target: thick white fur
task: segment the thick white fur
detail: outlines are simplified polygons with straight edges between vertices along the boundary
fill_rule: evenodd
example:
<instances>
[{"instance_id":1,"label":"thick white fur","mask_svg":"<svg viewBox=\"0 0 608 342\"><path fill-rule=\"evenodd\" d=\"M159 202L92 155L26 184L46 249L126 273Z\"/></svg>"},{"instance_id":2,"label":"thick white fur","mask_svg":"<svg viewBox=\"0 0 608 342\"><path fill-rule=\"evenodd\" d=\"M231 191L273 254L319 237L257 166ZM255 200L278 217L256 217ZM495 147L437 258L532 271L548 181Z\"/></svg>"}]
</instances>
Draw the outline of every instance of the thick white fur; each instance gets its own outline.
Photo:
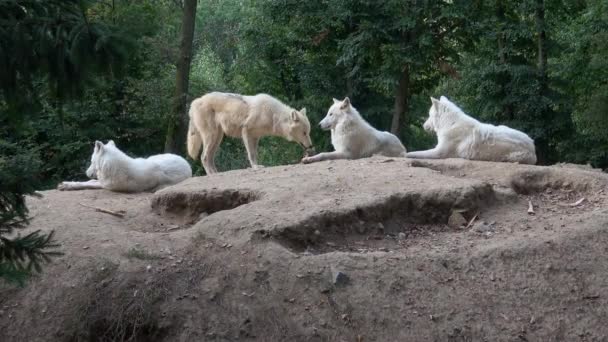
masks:
<instances>
[{"instance_id":1,"label":"thick white fur","mask_svg":"<svg viewBox=\"0 0 608 342\"><path fill-rule=\"evenodd\" d=\"M406 149L397 137L391 133L378 131L362 118L358 111L352 105L348 97L341 101L335 99L326 116L320 123L321 128L325 130L331 130L331 139L335 152L323 153L302 159L302 163L309 163L327 160L340 159L352 159L365 158L377 154L392 157L404 157L406 153Z\"/></svg>"},{"instance_id":2,"label":"thick white fur","mask_svg":"<svg viewBox=\"0 0 608 342\"><path fill-rule=\"evenodd\" d=\"M200 148L202 143L203 149L201 160L205 171L209 174L218 172L213 159L225 134L226 135L243 139L252 168L258 168L257 157L258 141L265 136L279 136L299 143L308 151L313 148L310 136L310 125L305 108L297 111L271 96L266 94L247 96L236 94L213 92L194 100L191 105L189 113L190 117L188 140L188 154L194 159L199 157Z\"/></svg>"},{"instance_id":3,"label":"thick white fur","mask_svg":"<svg viewBox=\"0 0 608 342\"><path fill-rule=\"evenodd\" d=\"M504 162L516 162L524 164L535 164L537 160L535 152L534 142L529 136L522 132L503 125L498 126L482 123L466 114L457 106L442 95L440 100L431 97L432 105L429 111L429 117L424 124L424 130L437 132L438 144L434 149L407 153L407 158L427 158L431 159L448 158L461 158L473 160Z\"/></svg>"},{"instance_id":4,"label":"thick white fur","mask_svg":"<svg viewBox=\"0 0 608 342\"><path fill-rule=\"evenodd\" d=\"M155 155L145 159L141 158L131 158L117 148L114 142L110 140L105 146L101 141L96 141L90 165L86 172L87 176L93 179L87 182L63 182L58 185L58 190L105 189L120 192L134 192L155 191L166 186L178 183L192 176L192 171L188 162L180 156L172 154L163 154Z\"/></svg>"}]
</instances>

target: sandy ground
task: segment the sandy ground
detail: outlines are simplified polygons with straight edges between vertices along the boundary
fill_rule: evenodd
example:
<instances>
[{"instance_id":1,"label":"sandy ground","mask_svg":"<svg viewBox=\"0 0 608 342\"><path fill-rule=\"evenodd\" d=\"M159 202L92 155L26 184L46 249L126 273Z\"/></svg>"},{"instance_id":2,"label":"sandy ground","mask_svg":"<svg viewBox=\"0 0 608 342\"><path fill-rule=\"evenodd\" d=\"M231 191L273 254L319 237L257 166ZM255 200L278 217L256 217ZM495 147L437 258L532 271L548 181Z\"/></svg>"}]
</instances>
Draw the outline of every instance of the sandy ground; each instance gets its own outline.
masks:
<instances>
[{"instance_id":1,"label":"sandy ground","mask_svg":"<svg viewBox=\"0 0 608 342\"><path fill-rule=\"evenodd\" d=\"M606 341L608 334L608 264L604 260L608 250L608 175L587 168L568 165L545 167L457 160L425 161L376 157L357 161L338 161L226 172L192 179L153 194L123 194L92 190L72 192L46 191L43 198L28 200L33 218L30 229L54 230L64 253L22 289L0 283L0 341L110 341L114 340L159 341ZM120 217L97 211L90 206L124 214ZM531 202L534 213L527 213Z\"/></svg>"}]
</instances>

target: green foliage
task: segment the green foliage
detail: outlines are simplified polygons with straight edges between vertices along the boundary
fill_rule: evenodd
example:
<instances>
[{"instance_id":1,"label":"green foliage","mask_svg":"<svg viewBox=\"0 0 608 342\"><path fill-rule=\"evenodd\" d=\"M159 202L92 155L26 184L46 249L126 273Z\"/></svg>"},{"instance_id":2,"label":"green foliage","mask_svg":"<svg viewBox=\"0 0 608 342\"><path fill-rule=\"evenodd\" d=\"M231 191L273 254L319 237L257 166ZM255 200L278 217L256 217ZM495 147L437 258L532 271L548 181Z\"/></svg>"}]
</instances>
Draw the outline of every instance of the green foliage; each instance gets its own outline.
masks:
<instances>
[{"instance_id":1,"label":"green foliage","mask_svg":"<svg viewBox=\"0 0 608 342\"><path fill-rule=\"evenodd\" d=\"M24 236L8 237L14 234L15 230L25 228L29 222L28 217L28 211L25 200L25 195L35 195L35 190L38 185L35 181L37 170L40 164L36 155L30 150L25 149L15 144L0 141L0 178L2 182L0 186L0 277L10 282L23 283L27 277L33 271L40 272L42 264L50 261L50 257L60 254L54 248L58 246L53 239L53 232L46 234L36 231L30 233Z\"/></svg>"},{"instance_id":2,"label":"green foliage","mask_svg":"<svg viewBox=\"0 0 608 342\"><path fill-rule=\"evenodd\" d=\"M117 28L106 23L102 23L87 15L88 5L85 1L69 0L7 0L0 3L0 12L3 20L0 26L0 98L6 105L5 111L18 115L25 111L30 115L35 108L30 107L38 100L38 89L34 85L40 80L48 85L51 95L60 100L72 95L79 94L89 74L82 70L92 70L108 72L118 72L126 56L127 41Z\"/></svg>"},{"instance_id":3,"label":"green foliage","mask_svg":"<svg viewBox=\"0 0 608 342\"><path fill-rule=\"evenodd\" d=\"M544 162L568 161L589 163L608 168L608 129L607 48L607 5L601 0L578 1L544 0L547 39L548 79L538 72L538 23L534 17L539 1L468 1L358 0L306 1L200 0L198 9L190 83L190 100L212 90L250 94L266 92L297 108L306 107L313 127L312 138L318 151L332 150L328 133L316 128L334 98L349 96L369 123L382 130L390 128L398 79L406 66L410 72L407 109L400 136L409 151L432 147L436 138L421 129L429 108L428 96L447 95L472 115L493 124L506 124L532 135ZM38 148L42 187L53 187L59 180L83 178L94 140L114 139L125 152L138 157L161 152L172 105L181 20L180 2L171 0L111 1L9 1L0 4L5 21L0 26L0 51L16 51L0 55L1 78L0 111L15 114L1 119L17 128L3 133L3 140ZM301 147L280 138L269 138L261 140L260 161L267 166L295 163L302 157ZM249 167L241 140L225 138L216 160L221 170ZM17 124L14 119L24 113L36 114ZM203 173L198 160L192 163L197 174ZM63 61L58 68L53 61ZM45 62L34 63L36 57Z\"/></svg>"},{"instance_id":4,"label":"green foliage","mask_svg":"<svg viewBox=\"0 0 608 342\"><path fill-rule=\"evenodd\" d=\"M594 165L608 168L608 102L608 44L608 5L605 1L597 0L588 1L588 6L564 28L556 32L557 41L563 52L555 58L556 67L553 76L563 81L558 86L560 91L568 100L564 105L564 110L572 111L572 117L576 127L576 139L572 139L570 147L565 144L559 147L566 159L576 162L590 162Z\"/></svg>"}]
</instances>

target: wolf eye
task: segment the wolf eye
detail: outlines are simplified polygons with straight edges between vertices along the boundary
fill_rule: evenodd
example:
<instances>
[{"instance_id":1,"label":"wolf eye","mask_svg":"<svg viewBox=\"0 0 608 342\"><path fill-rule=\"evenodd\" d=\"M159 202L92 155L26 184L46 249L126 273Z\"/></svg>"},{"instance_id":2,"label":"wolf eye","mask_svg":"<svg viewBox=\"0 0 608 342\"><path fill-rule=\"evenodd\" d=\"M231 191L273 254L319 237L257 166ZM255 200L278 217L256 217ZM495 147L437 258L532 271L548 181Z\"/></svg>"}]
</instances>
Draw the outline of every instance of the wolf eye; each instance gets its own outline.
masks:
<instances>
[{"instance_id":1,"label":"wolf eye","mask_svg":"<svg viewBox=\"0 0 608 342\"><path fill-rule=\"evenodd\" d=\"M333 116L333 112L328 115Z\"/></svg>"}]
</instances>

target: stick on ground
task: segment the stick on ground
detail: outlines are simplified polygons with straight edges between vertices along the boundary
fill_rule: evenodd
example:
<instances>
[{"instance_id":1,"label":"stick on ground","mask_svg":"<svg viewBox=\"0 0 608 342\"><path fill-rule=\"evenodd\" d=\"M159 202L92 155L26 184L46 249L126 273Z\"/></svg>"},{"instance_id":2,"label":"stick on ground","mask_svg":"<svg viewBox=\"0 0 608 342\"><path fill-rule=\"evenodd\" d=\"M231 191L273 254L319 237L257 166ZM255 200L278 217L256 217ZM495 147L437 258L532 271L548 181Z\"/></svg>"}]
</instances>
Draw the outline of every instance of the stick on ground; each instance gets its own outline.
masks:
<instances>
[{"instance_id":1,"label":"stick on ground","mask_svg":"<svg viewBox=\"0 0 608 342\"><path fill-rule=\"evenodd\" d=\"M528 211L527 211L529 215L535 215L535 212L534 211L532 202L529 200L528 199L529 208L528 206Z\"/></svg>"},{"instance_id":2,"label":"stick on ground","mask_svg":"<svg viewBox=\"0 0 608 342\"><path fill-rule=\"evenodd\" d=\"M479 213L478 213L474 215L465 228L465 230L468 230L473 224L478 216Z\"/></svg>"},{"instance_id":3,"label":"stick on ground","mask_svg":"<svg viewBox=\"0 0 608 342\"><path fill-rule=\"evenodd\" d=\"M117 217L124 218L124 212L118 212L102 208L92 206L80 203L79 204L79 205L96 210L96 211L112 215Z\"/></svg>"}]
</instances>

